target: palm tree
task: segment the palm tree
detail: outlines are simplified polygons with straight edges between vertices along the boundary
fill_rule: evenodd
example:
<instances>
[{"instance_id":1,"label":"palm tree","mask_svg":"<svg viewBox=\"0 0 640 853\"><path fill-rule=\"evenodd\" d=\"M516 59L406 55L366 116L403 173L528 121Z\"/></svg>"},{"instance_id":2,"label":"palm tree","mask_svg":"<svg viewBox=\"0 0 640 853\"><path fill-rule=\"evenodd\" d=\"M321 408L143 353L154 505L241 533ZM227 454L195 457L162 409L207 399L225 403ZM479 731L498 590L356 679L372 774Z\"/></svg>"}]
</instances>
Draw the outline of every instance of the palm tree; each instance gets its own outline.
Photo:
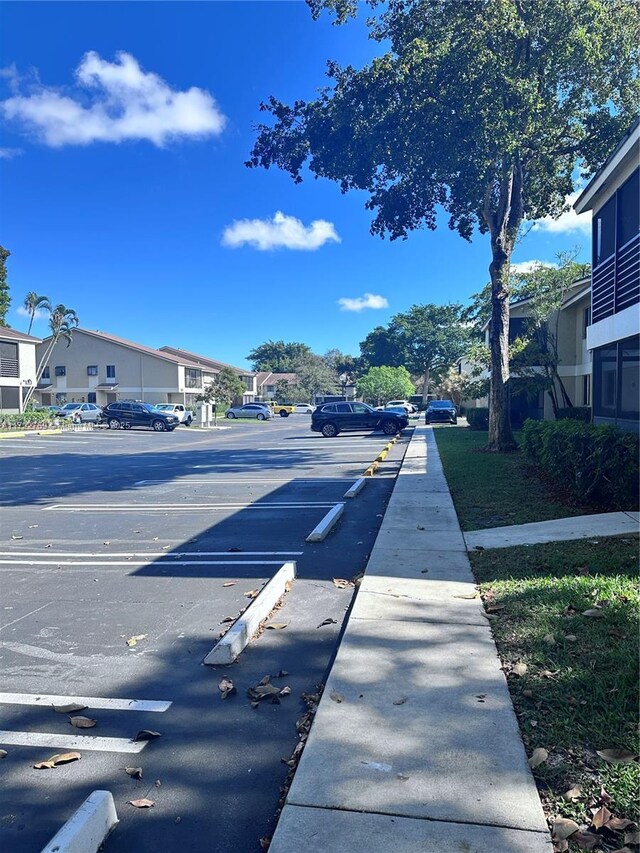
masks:
<instances>
[{"instance_id":1,"label":"palm tree","mask_svg":"<svg viewBox=\"0 0 640 853\"><path fill-rule=\"evenodd\" d=\"M37 368L35 384L28 389L24 403L25 407L30 400L36 387L40 380L54 348L58 341L64 337L67 347L71 345L73 329L79 325L79 319L76 311L62 304L59 304L53 307L47 306L50 313L49 324L51 335L47 348Z\"/></svg>"},{"instance_id":2,"label":"palm tree","mask_svg":"<svg viewBox=\"0 0 640 853\"><path fill-rule=\"evenodd\" d=\"M27 311L30 318L29 326L27 334L30 334L33 323L37 312L42 310L51 312L52 308L48 297L43 295L41 296L32 291L25 296L23 307Z\"/></svg>"}]
</instances>

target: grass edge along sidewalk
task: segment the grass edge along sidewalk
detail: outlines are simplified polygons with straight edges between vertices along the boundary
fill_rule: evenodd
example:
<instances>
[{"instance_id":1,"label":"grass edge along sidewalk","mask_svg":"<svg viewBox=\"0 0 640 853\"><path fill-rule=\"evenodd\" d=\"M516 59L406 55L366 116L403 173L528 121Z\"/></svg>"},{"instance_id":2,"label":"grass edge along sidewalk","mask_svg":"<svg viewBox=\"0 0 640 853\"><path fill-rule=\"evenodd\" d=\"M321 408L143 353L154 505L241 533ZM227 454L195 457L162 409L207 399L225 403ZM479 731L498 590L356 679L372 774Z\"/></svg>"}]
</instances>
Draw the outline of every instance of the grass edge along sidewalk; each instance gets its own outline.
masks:
<instances>
[{"instance_id":1,"label":"grass edge along sidewalk","mask_svg":"<svg viewBox=\"0 0 640 853\"><path fill-rule=\"evenodd\" d=\"M543 760L533 770L548 816L576 821L586 834L569 837L567 846L557 843L556 850L618 850L636 837L640 819L638 800L640 781L638 730L638 667L637 644L640 597L637 568L638 538L625 536L471 552L470 557L505 672L528 755L536 754Z\"/></svg>"},{"instance_id":2,"label":"grass edge along sidewalk","mask_svg":"<svg viewBox=\"0 0 640 853\"><path fill-rule=\"evenodd\" d=\"M571 506L558 502L538 479L529 473L525 459L520 452L506 454L483 452L487 441L487 433L462 427L441 426L433 429L444 471L462 530L466 531L555 519L590 513L595 510ZM517 441L521 433L514 432Z\"/></svg>"}]
</instances>

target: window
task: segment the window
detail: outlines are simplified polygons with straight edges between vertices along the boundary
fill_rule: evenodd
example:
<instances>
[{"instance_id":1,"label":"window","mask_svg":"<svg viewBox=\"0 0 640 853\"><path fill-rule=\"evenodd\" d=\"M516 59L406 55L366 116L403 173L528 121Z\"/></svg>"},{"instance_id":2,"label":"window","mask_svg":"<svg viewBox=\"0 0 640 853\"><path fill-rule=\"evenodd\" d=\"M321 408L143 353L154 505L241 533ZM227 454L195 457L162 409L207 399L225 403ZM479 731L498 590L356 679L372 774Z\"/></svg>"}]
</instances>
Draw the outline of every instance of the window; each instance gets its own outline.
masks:
<instances>
[{"instance_id":1,"label":"window","mask_svg":"<svg viewBox=\"0 0 640 853\"><path fill-rule=\"evenodd\" d=\"M330 405L325 405L323 406L321 411L323 412L327 412L332 413L336 412L336 408L335 404L328 404Z\"/></svg>"},{"instance_id":2,"label":"window","mask_svg":"<svg viewBox=\"0 0 640 853\"><path fill-rule=\"evenodd\" d=\"M115 379L116 377L116 370L115 365L107 365L106 368L106 378L109 379Z\"/></svg>"},{"instance_id":3,"label":"window","mask_svg":"<svg viewBox=\"0 0 640 853\"><path fill-rule=\"evenodd\" d=\"M617 234L616 244L619 249L624 246L640 233L640 205L638 200L640 196L640 170L637 169L634 173L620 188L617 193Z\"/></svg>"},{"instance_id":4,"label":"window","mask_svg":"<svg viewBox=\"0 0 640 853\"><path fill-rule=\"evenodd\" d=\"M640 359L639 338L620 343L620 394L619 417L627 419L637 419L639 415L639 377Z\"/></svg>"},{"instance_id":5,"label":"window","mask_svg":"<svg viewBox=\"0 0 640 853\"><path fill-rule=\"evenodd\" d=\"M346 403L342 402L344 403L337 403L336 406L336 412L341 413L351 413L351 408L350 404Z\"/></svg>"},{"instance_id":6,"label":"window","mask_svg":"<svg viewBox=\"0 0 640 853\"><path fill-rule=\"evenodd\" d=\"M66 376L66 366L56 366L54 371L56 377L62 377Z\"/></svg>"},{"instance_id":7,"label":"window","mask_svg":"<svg viewBox=\"0 0 640 853\"><path fill-rule=\"evenodd\" d=\"M48 366L43 369L41 378L44 379L50 379L50 367Z\"/></svg>"},{"instance_id":8,"label":"window","mask_svg":"<svg viewBox=\"0 0 640 853\"><path fill-rule=\"evenodd\" d=\"M594 268L607 259L614 253L615 247L615 240L616 198L615 194L599 211L594 214L593 221L593 264Z\"/></svg>"},{"instance_id":9,"label":"window","mask_svg":"<svg viewBox=\"0 0 640 853\"><path fill-rule=\"evenodd\" d=\"M640 340L637 336L594 351L593 388L593 412L595 416L628 420L637 420L639 416L640 364Z\"/></svg>"},{"instance_id":10,"label":"window","mask_svg":"<svg viewBox=\"0 0 640 853\"><path fill-rule=\"evenodd\" d=\"M91 403L95 404L97 402L96 393L94 392L89 392L87 396L88 402Z\"/></svg>"},{"instance_id":11,"label":"window","mask_svg":"<svg viewBox=\"0 0 640 853\"><path fill-rule=\"evenodd\" d=\"M201 371L197 369L185 368L185 387L196 388L200 387L201 383Z\"/></svg>"},{"instance_id":12,"label":"window","mask_svg":"<svg viewBox=\"0 0 640 853\"><path fill-rule=\"evenodd\" d=\"M586 339L587 335L587 328L591 323L591 310L590 306L583 309L582 339Z\"/></svg>"},{"instance_id":13,"label":"window","mask_svg":"<svg viewBox=\"0 0 640 853\"><path fill-rule=\"evenodd\" d=\"M87 375L90 376L97 376L98 374L98 369L97 365L91 365L87 366Z\"/></svg>"},{"instance_id":14,"label":"window","mask_svg":"<svg viewBox=\"0 0 640 853\"><path fill-rule=\"evenodd\" d=\"M590 391L591 377L588 375L584 375L582 378L582 406L590 406Z\"/></svg>"}]
</instances>

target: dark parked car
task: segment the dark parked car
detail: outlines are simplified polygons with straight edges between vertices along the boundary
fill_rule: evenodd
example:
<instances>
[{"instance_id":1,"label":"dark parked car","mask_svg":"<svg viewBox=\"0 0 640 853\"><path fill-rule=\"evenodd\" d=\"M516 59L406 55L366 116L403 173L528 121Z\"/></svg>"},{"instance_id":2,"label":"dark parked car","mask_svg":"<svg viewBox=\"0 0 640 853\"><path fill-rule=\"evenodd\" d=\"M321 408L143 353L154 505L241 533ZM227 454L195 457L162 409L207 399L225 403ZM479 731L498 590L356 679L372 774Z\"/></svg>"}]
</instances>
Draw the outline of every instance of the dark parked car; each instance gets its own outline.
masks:
<instances>
[{"instance_id":1,"label":"dark parked car","mask_svg":"<svg viewBox=\"0 0 640 853\"><path fill-rule=\"evenodd\" d=\"M336 402L321 405L317 407L311 416L311 430L320 432L326 437L334 437L342 431L355 430L368 430L381 429L386 435L394 435L403 429L408 425L408 414L386 411L377 411L365 403L355 402Z\"/></svg>"},{"instance_id":2,"label":"dark parked car","mask_svg":"<svg viewBox=\"0 0 640 853\"><path fill-rule=\"evenodd\" d=\"M102 421L107 423L110 429L128 428L141 426L151 428L156 431L173 431L179 423L179 419L175 415L159 411L149 404L141 402L130 402L120 401L108 404L103 410Z\"/></svg>"},{"instance_id":3,"label":"dark parked car","mask_svg":"<svg viewBox=\"0 0 640 853\"><path fill-rule=\"evenodd\" d=\"M429 403L425 413L425 423L428 424L434 422L445 422L453 424L457 424L457 410L452 401L446 400L432 400Z\"/></svg>"}]
</instances>

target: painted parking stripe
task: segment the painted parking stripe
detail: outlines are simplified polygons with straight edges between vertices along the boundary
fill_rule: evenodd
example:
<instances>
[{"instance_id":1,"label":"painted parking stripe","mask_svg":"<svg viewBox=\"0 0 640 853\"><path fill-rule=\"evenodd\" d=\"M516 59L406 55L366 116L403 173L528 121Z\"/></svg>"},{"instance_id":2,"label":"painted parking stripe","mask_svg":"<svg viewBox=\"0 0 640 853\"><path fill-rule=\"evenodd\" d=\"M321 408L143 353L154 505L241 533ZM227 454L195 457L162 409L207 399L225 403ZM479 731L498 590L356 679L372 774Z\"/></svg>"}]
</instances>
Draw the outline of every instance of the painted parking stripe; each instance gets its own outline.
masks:
<instances>
[{"instance_id":1,"label":"painted parking stripe","mask_svg":"<svg viewBox=\"0 0 640 853\"><path fill-rule=\"evenodd\" d=\"M211 552L189 551L166 551L156 552L104 552L78 553L78 551L70 552L55 552L49 551L45 553L41 551L36 552L20 551L11 552L7 551L2 552L2 557L9 557L14 555L18 557L44 557L51 559L56 557L97 558L122 557L147 558L166 557L168 553L173 557L177 556L188 557L230 556L229 551L215 551ZM274 551L260 552L244 551L238 552L238 557L259 556L284 556L284 557L301 555L303 551Z\"/></svg>"},{"instance_id":2,"label":"painted parking stripe","mask_svg":"<svg viewBox=\"0 0 640 853\"><path fill-rule=\"evenodd\" d=\"M27 565L34 566L38 565L73 566L86 566L90 567L101 566L135 566L148 565L152 562L156 565L184 566L195 565L206 567L224 565L281 565L283 560L259 561L254 560L244 561L239 560L215 561L208 561L198 560L194 561L174 560L155 561L143 560L109 561L70 561L58 560L54 561L48 560L6 560L0 559L0 565Z\"/></svg>"},{"instance_id":3,"label":"painted parking stripe","mask_svg":"<svg viewBox=\"0 0 640 853\"><path fill-rule=\"evenodd\" d=\"M281 503L274 502L258 504L184 504L180 505L168 504L161 504L151 505L147 504L111 505L84 505L80 504L58 505L43 507L44 511L66 512L193 512L200 512L234 510L304 510L333 507L336 502L310 503Z\"/></svg>"},{"instance_id":4,"label":"painted parking stripe","mask_svg":"<svg viewBox=\"0 0 640 853\"><path fill-rule=\"evenodd\" d=\"M30 747L41 747L108 752L129 753L140 753L146 746L146 741L136 742L125 738L81 736L34 732L8 731L0 731L0 744Z\"/></svg>"},{"instance_id":5,"label":"painted parking stripe","mask_svg":"<svg viewBox=\"0 0 640 853\"><path fill-rule=\"evenodd\" d=\"M70 696L51 694L37 694L0 692L0 704L10 704L36 706L42 706L76 704L84 705L88 708L98 710L120 710L146 712L164 712L172 705L171 701L110 698L79 696Z\"/></svg>"},{"instance_id":6,"label":"painted parking stripe","mask_svg":"<svg viewBox=\"0 0 640 853\"><path fill-rule=\"evenodd\" d=\"M202 484L222 484L265 485L271 483L290 483L293 485L303 483L343 483L350 478L301 478L297 477L279 478L262 478L258 479L252 476L239 477L232 479L223 476L219 478L210 478L200 477L190 480L180 480L172 481L171 487L180 486L199 486ZM135 481L133 486L144 485L167 485L167 480L151 479ZM208 466L191 466L194 467L210 467Z\"/></svg>"}]
</instances>

